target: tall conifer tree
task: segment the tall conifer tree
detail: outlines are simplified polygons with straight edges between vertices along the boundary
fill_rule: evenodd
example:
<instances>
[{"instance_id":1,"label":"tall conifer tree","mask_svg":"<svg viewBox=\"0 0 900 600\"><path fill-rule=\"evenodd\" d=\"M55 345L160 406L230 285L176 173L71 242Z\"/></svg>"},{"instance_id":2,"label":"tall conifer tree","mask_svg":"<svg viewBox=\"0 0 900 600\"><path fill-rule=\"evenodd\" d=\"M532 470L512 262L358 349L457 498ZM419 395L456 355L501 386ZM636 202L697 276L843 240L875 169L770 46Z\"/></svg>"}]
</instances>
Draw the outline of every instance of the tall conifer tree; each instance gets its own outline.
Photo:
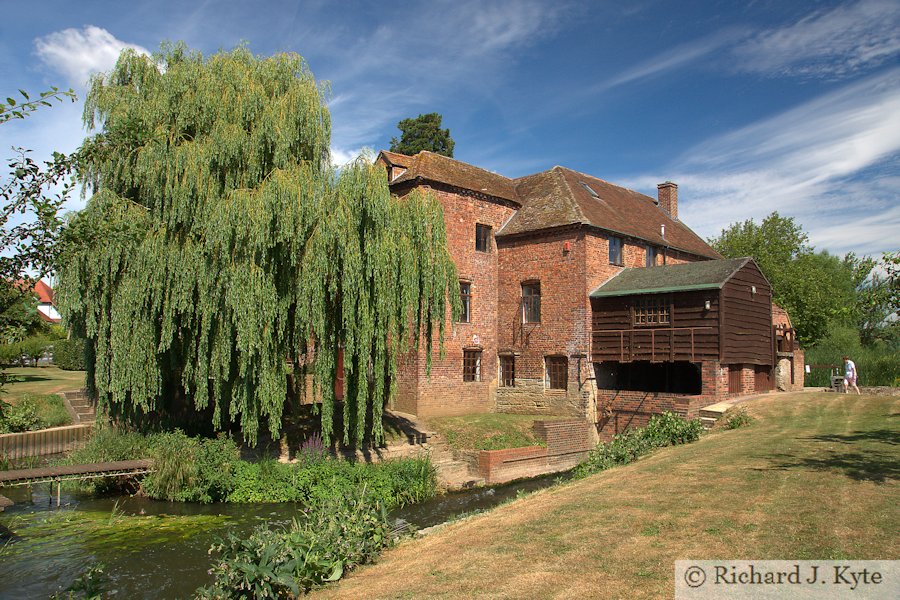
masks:
<instances>
[{"instance_id":1,"label":"tall conifer tree","mask_svg":"<svg viewBox=\"0 0 900 600\"><path fill-rule=\"evenodd\" d=\"M447 250L441 206L431 197L415 194L400 200L390 196L384 171L361 159L337 172L329 162L330 120L322 92L301 57L289 53L261 59L242 48L205 57L180 45L164 49L152 59L126 50L110 73L93 79L85 108L85 124L98 132L83 145L82 178L91 184L93 195L67 229L59 272L58 305L68 323L91 342L89 377L102 403L145 414L163 407L165 394L182 393L199 411L211 406L214 427L238 423L246 440L256 441L262 423L278 436L291 373L300 387L308 369L321 402L323 437L331 439L338 352L344 350L345 407L340 438L361 442L366 432L381 440L381 408L395 389L398 355L421 340L430 353L433 337L443 338L447 297L456 311L456 270Z\"/></svg>"}]
</instances>

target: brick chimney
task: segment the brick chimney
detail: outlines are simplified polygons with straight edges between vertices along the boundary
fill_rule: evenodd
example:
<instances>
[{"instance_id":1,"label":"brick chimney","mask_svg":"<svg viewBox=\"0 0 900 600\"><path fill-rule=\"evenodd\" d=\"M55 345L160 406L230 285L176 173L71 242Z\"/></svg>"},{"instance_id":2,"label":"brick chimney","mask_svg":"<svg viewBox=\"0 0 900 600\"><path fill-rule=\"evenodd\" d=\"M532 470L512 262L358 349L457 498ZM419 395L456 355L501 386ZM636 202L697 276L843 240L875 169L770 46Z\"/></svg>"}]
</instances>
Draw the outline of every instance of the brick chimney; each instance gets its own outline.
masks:
<instances>
[{"instance_id":1,"label":"brick chimney","mask_svg":"<svg viewBox=\"0 0 900 600\"><path fill-rule=\"evenodd\" d=\"M678 213L678 188L677 184L668 181L663 183L658 184L658 203L661 208L674 219L677 219Z\"/></svg>"}]
</instances>

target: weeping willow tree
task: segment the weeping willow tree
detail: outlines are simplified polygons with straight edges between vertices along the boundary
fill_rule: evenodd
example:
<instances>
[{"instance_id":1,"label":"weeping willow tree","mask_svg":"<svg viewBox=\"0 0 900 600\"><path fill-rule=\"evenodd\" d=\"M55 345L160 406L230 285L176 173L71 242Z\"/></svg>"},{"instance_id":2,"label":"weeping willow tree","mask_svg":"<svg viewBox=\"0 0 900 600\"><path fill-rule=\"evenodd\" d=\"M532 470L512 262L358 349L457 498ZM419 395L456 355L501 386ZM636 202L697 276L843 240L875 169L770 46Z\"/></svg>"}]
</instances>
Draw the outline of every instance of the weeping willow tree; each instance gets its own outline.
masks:
<instances>
[{"instance_id":1,"label":"weeping willow tree","mask_svg":"<svg viewBox=\"0 0 900 600\"><path fill-rule=\"evenodd\" d=\"M68 324L90 341L89 379L101 403L152 414L169 393L182 393L197 411L210 411L214 428L238 424L246 440L254 443L264 424L274 437L279 434L289 383L312 377L315 397L321 401L323 438L360 442L368 434L381 441L381 409L396 390L397 356L422 343L430 356L434 336L442 343L448 296L457 311L456 272L448 253L441 207L430 195L390 196L384 172L363 158L337 172L329 161L330 119L319 87L301 57L289 53L261 59L243 48L206 57L177 46L165 48L152 59L125 50L110 74L94 77L85 103L85 125L94 132L81 149L81 176L93 192L86 206L68 225L59 266L58 305ZM335 425L334 384L342 349L345 392L344 418Z\"/></svg>"}]
</instances>

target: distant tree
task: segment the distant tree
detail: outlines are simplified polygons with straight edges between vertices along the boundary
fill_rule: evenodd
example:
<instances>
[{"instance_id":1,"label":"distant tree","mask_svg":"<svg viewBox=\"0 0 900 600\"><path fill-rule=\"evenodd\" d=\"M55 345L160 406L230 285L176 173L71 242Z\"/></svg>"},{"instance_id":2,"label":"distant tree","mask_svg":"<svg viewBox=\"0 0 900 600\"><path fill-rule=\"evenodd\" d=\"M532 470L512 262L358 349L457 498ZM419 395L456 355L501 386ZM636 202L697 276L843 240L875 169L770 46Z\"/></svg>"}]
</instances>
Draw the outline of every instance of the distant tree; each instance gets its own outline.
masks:
<instances>
[{"instance_id":1,"label":"distant tree","mask_svg":"<svg viewBox=\"0 0 900 600\"><path fill-rule=\"evenodd\" d=\"M51 160L40 164L31 159L31 150L13 146L14 157L7 161L9 172L0 182L0 295L0 343L8 344L17 341L34 332L42 325L36 310L37 300L32 291L33 282L52 269L57 247L56 243L63 224L60 211L74 185L72 175L77 157L54 152ZM20 100L10 97L0 104L0 124L25 118L38 109L51 106L51 101L77 100L72 90L61 91L54 87L33 98L24 90L19 90ZM0 369L0 393L8 379L6 373Z\"/></svg>"},{"instance_id":2,"label":"distant tree","mask_svg":"<svg viewBox=\"0 0 900 600\"><path fill-rule=\"evenodd\" d=\"M453 158L454 142L450 135L449 129L441 129L442 117L439 113L430 113L428 114L421 114L417 117L401 120L397 126L402 133L400 139L392 138L390 151L408 155L413 155L425 150Z\"/></svg>"},{"instance_id":3,"label":"distant tree","mask_svg":"<svg viewBox=\"0 0 900 600\"><path fill-rule=\"evenodd\" d=\"M184 419L202 414L218 430L238 426L247 441L255 442L262 427L278 437L289 392L305 391L306 375L311 377L321 406L322 435L360 443L366 435L382 440L381 408L396 389L398 356L422 339L430 364L432 337L443 339L447 300L458 311L458 279L447 248L442 207L432 196L418 194L399 200L392 196L381 169L361 158L338 172L330 164L330 119L321 91L302 57L292 53L260 58L243 48L206 57L177 44L151 58L125 50L110 73L93 78L85 106L85 124L96 133L83 146L86 158L79 166L95 192L64 232L55 300L76 336L86 338L87 375L101 402L120 414ZM345 395L340 435L332 431L336 404L334 386L342 353Z\"/></svg>"},{"instance_id":4,"label":"distant tree","mask_svg":"<svg viewBox=\"0 0 900 600\"><path fill-rule=\"evenodd\" d=\"M812 345L824 336L831 322L857 326L860 316L859 290L864 284L874 264L870 259L859 259L851 253L843 259L825 252L815 252L801 226L790 217L783 217L775 211L758 224L753 220L731 224L717 237L710 240L710 244L727 258L749 256L754 258L773 287L773 300L787 310L797 331L798 339L805 345Z\"/></svg>"}]
</instances>

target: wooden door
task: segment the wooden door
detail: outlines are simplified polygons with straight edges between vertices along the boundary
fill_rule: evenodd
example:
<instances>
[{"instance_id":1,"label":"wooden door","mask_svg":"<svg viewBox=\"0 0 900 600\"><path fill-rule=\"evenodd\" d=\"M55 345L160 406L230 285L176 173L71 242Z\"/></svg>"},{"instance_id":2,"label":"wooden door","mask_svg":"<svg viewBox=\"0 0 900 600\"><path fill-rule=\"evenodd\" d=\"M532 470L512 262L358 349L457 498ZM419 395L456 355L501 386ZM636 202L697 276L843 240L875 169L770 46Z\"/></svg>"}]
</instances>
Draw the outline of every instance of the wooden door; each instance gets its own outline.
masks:
<instances>
[{"instance_id":1,"label":"wooden door","mask_svg":"<svg viewBox=\"0 0 900 600\"><path fill-rule=\"evenodd\" d=\"M729 365L728 390L728 394L740 394L742 391L742 365Z\"/></svg>"}]
</instances>

